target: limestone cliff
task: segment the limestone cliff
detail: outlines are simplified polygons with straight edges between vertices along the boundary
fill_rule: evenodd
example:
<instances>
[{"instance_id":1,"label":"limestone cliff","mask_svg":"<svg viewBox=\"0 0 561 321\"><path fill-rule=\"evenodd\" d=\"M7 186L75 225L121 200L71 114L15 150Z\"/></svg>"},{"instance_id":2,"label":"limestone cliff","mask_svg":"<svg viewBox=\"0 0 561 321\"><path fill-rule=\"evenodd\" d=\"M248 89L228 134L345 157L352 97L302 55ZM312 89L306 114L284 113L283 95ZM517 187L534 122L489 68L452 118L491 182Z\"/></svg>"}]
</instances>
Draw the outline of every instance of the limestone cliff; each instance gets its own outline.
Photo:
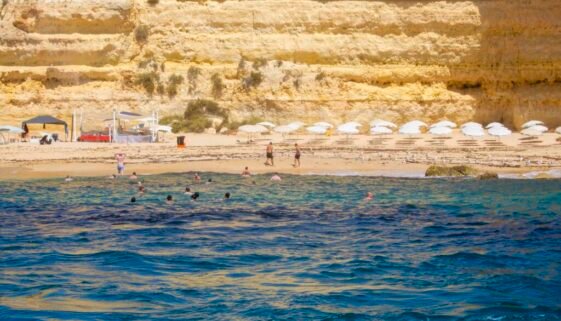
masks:
<instances>
[{"instance_id":1,"label":"limestone cliff","mask_svg":"<svg viewBox=\"0 0 561 321\"><path fill-rule=\"evenodd\" d=\"M431 121L446 118L456 121L502 121L514 127L529 119L541 119L551 126L561 126L561 0L392 1L232 0L221 1L187 0L159 0L151 4L144 0L2 0L0 15L0 123L17 121L39 113L49 113L67 118L73 108L82 108L89 119L103 119L113 108L146 112L158 108L162 114L182 113L189 100L203 98L215 100L231 111L234 119L255 115L275 121L296 120L364 121L380 118L401 122L413 119ZM174 83L171 76L181 76L185 81Z\"/></svg>"}]
</instances>

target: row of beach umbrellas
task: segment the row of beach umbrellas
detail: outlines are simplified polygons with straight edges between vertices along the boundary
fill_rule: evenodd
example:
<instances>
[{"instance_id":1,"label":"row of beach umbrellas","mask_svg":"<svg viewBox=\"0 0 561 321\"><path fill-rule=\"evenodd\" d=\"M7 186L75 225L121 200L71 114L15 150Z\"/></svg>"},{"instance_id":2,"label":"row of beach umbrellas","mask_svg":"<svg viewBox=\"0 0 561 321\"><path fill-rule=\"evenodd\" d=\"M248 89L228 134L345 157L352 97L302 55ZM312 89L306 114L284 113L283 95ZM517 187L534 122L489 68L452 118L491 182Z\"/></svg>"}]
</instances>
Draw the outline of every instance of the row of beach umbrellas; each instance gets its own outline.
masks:
<instances>
[{"instance_id":1,"label":"row of beach umbrellas","mask_svg":"<svg viewBox=\"0 0 561 321\"><path fill-rule=\"evenodd\" d=\"M400 134L409 135L416 135L421 134L423 128L427 128L428 133L434 135L450 135L453 130L459 126L455 123L447 120L440 121L430 126L424 122L417 120L408 122L399 127L395 124L391 122L383 120L375 120L370 123L370 133L373 135L381 135L392 134L396 129ZM481 137L487 134L498 137L511 135L512 131L499 122L492 122L484 127L482 124L474 122L468 122L461 125L459 129L465 136L474 137ZM263 133L272 131L283 134L289 134L297 131L306 125L302 122L293 122L285 125L277 126L270 122L261 122L254 125L247 125L241 126L238 130L245 133L252 134ZM308 133L320 135L334 129L340 134L351 135L359 134L362 123L352 121L342 124L336 127L328 122L317 122L305 128ZM542 121L532 120L522 125L522 134L530 136L535 136L543 134L549 130ZM561 126L555 131L561 135Z\"/></svg>"}]
</instances>

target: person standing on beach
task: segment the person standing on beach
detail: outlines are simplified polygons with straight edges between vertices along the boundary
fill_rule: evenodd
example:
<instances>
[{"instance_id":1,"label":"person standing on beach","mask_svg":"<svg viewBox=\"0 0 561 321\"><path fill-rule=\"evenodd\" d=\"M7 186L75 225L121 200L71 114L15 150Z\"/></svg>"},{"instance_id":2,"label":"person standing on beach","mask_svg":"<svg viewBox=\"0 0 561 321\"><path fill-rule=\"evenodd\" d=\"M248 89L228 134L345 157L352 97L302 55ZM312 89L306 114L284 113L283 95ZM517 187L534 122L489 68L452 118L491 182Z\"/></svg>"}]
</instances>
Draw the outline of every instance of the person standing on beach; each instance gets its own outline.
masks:
<instances>
[{"instance_id":1,"label":"person standing on beach","mask_svg":"<svg viewBox=\"0 0 561 321\"><path fill-rule=\"evenodd\" d=\"M274 166L273 150L273 146L272 142L270 142L267 147L266 150L266 160L265 165L270 166Z\"/></svg>"},{"instance_id":2,"label":"person standing on beach","mask_svg":"<svg viewBox=\"0 0 561 321\"><path fill-rule=\"evenodd\" d=\"M122 153L117 153L115 156L115 158L117 162L117 170L119 175L123 175L124 173L125 165L124 160L125 162L125 157L126 155Z\"/></svg>"},{"instance_id":3,"label":"person standing on beach","mask_svg":"<svg viewBox=\"0 0 561 321\"><path fill-rule=\"evenodd\" d=\"M299 145L296 142L295 144L295 151L294 162L293 167L298 168L300 167L300 161L301 153Z\"/></svg>"},{"instance_id":4,"label":"person standing on beach","mask_svg":"<svg viewBox=\"0 0 561 321\"><path fill-rule=\"evenodd\" d=\"M242 172L241 176L244 177L250 177L251 175L251 174L247 166L246 166L244 170Z\"/></svg>"}]
</instances>

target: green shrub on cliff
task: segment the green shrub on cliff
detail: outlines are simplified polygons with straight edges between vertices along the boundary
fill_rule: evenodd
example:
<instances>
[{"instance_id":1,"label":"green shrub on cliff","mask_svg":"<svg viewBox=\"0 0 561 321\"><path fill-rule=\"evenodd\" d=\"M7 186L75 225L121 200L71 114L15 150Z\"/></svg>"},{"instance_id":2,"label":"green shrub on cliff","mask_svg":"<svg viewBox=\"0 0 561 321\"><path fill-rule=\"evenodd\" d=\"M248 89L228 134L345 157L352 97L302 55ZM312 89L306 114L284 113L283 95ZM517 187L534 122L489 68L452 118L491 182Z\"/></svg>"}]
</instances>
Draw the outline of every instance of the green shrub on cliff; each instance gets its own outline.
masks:
<instances>
[{"instance_id":1,"label":"green shrub on cliff","mask_svg":"<svg viewBox=\"0 0 561 321\"><path fill-rule=\"evenodd\" d=\"M156 85L159 81L159 76L157 73L153 72L144 72L146 73L141 73L136 76L135 84L140 85L146 90L148 94L152 95L153 94L155 89L156 89Z\"/></svg>"},{"instance_id":2,"label":"green shrub on cliff","mask_svg":"<svg viewBox=\"0 0 561 321\"><path fill-rule=\"evenodd\" d=\"M211 78L212 84L212 94L214 98L218 98L222 97L225 86L221 77L216 73L214 74L213 74Z\"/></svg>"},{"instance_id":3,"label":"green shrub on cliff","mask_svg":"<svg viewBox=\"0 0 561 321\"><path fill-rule=\"evenodd\" d=\"M174 74L169 77L168 82L167 88L167 92L170 97L172 97L176 96L178 92L177 87L181 84L183 83L183 77L179 75Z\"/></svg>"},{"instance_id":4,"label":"green shrub on cliff","mask_svg":"<svg viewBox=\"0 0 561 321\"><path fill-rule=\"evenodd\" d=\"M134 33L136 41L141 44L145 43L147 41L149 34L149 28L145 25L141 25L137 26Z\"/></svg>"},{"instance_id":5,"label":"green shrub on cliff","mask_svg":"<svg viewBox=\"0 0 561 321\"><path fill-rule=\"evenodd\" d=\"M201 99L202 100L190 101L183 115L168 116L161 119L159 123L170 125L174 133L181 132L192 132L199 133L212 126L212 122L210 117L218 117L223 119L222 124L218 128L218 129L228 123L228 113L214 101Z\"/></svg>"}]
</instances>

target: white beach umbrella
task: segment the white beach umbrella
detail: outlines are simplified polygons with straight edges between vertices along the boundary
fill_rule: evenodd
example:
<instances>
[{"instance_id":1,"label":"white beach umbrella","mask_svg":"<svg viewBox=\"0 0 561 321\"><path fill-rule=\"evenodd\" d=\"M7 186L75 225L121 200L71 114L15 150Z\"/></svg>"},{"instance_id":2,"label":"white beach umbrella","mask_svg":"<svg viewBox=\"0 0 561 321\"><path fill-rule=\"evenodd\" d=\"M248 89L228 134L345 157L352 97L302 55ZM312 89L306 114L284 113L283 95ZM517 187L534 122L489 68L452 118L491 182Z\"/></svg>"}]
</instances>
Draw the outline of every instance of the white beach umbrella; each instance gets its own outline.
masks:
<instances>
[{"instance_id":1,"label":"white beach umbrella","mask_svg":"<svg viewBox=\"0 0 561 321\"><path fill-rule=\"evenodd\" d=\"M0 126L0 131L7 132L15 134L20 134L24 132L25 131L21 128L15 126L7 125L2 125L4 126Z\"/></svg>"},{"instance_id":2,"label":"white beach umbrella","mask_svg":"<svg viewBox=\"0 0 561 321\"><path fill-rule=\"evenodd\" d=\"M324 134L326 133L328 129L327 127L317 126L310 126L305 129L310 133L315 134Z\"/></svg>"},{"instance_id":3,"label":"white beach umbrella","mask_svg":"<svg viewBox=\"0 0 561 321\"><path fill-rule=\"evenodd\" d=\"M337 131L340 133L347 134L347 135L352 134L358 134L359 132L358 127L360 127L355 125L357 124L351 123L346 123L337 127Z\"/></svg>"},{"instance_id":4,"label":"white beach umbrella","mask_svg":"<svg viewBox=\"0 0 561 321\"><path fill-rule=\"evenodd\" d=\"M543 132L541 131L530 128L526 128L520 132L522 135L531 136L538 136L543 135Z\"/></svg>"},{"instance_id":5,"label":"white beach umbrella","mask_svg":"<svg viewBox=\"0 0 561 321\"><path fill-rule=\"evenodd\" d=\"M269 128L273 128L277 126L273 123L265 121L266 122L262 122L255 124L258 125L263 126Z\"/></svg>"},{"instance_id":6,"label":"white beach umbrella","mask_svg":"<svg viewBox=\"0 0 561 321\"><path fill-rule=\"evenodd\" d=\"M506 127L501 123L497 122L494 122L490 123L486 126L485 127L486 129L490 129L496 127Z\"/></svg>"},{"instance_id":7,"label":"white beach umbrella","mask_svg":"<svg viewBox=\"0 0 561 321\"><path fill-rule=\"evenodd\" d=\"M452 128L456 128L457 126L457 124L453 122L445 120L444 121L440 121L430 126L430 128L445 127Z\"/></svg>"},{"instance_id":8,"label":"white beach umbrella","mask_svg":"<svg viewBox=\"0 0 561 321\"><path fill-rule=\"evenodd\" d=\"M291 133L297 130L298 129L292 126L286 125L282 125L284 126L277 126L272 130L278 133L285 134Z\"/></svg>"},{"instance_id":9,"label":"white beach umbrella","mask_svg":"<svg viewBox=\"0 0 561 321\"><path fill-rule=\"evenodd\" d=\"M418 120L413 120L415 121L411 121L401 126L403 127L401 128L406 127L418 127L416 128L424 127L428 127L428 125L427 124L423 122Z\"/></svg>"},{"instance_id":10,"label":"white beach umbrella","mask_svg":"<svg viewBox=\"0 0 561 321\"><path fill-rule=\"evenodd\" d=\"M378 120L373 120L370 124L371 127L383 127L392 128L396 128L399 127L395 124L391 122L383 120L377 119Z\"/></svg>"},{"instance_id":11,"label":"white beach umbrella","mask_svg":"<svg viewBox=\"0 0 561 321\"><path fill-rule=\"evenodd\" d=\"M482 127L472 126L466 126L468 127L464 127L461 129L462 133L466 136L473 137L480 137L485 136L485 133Z\"/></svg>"},{"instance_id":12,"label":"white beach umbrella","mask_svg":"<svg viewBox=\"0 0 561 321\"><path fill-rule=\"evenodd\" d=\"M370 133L373 135L382 135L389 134L393 133L393 130L390 128L383 126L375 126L370 129Z\"/></svg>"},{"instance_id":13,"label":"white beach umbrella","mask_svg":"<svg viewBox=\"0 0 561 321\"><path fill-rule=\"evenodd\" d=\"M544 122L535 120L531 120L523 124L522 127L524 129L532 127L538 125L544 125Z\"/></svg>"},{"instance_id":14,"label":"white beach umbrella","mask_svg":"<svg viewBox=\"0 0 561 321\"><path fill-rule=\"evenodd\" d=\"M421 134L420 127L418 126L402 126L401 128L400 126L399 132L400 134L409 135L416 135Z\"/></svg>"},{"instance_id":15,"label":"white beach umbrella","mask_svg":"<svg viewBox=\"0 0 561 321\"><path fill-rule=\"evenodd\" d=\"M452 133L452 128L445 126L441 126L439 127L434 127L429 129L429 133L435 135L448 135Z\"/></svg>"},{"instance_id":16,"label":"white beach umbrella","mask_svg":"<svg viewBox=\"0 0 561 321\"><path fill-rule=\"evenodd\" d=\"M318 127L331 128L335 127L330 123L326 122L317 122L313 124L313 127Z\"/></svg>"},{"instance_id":17,"label":"white beach umbrella","mask_svg":"<svg viewBox=\"0 0 561 321\"><path fill-rule=\"evenodd\" d=\"M559 134L561 134L561 126L557 128L556 128L555 132Z\"/></svg>"},{"instance_id":18,"label":"white beach umbrella","mask_svg":"<svg viewBox=\"0 0 561 321\"><path fill-rule=\"evenodd\" d=\"M483 126L479 123L473 122L468 122L463 124L462 123L461 128L471 127L474 128L481 128L482 130Z\"/></svg>"},{"instance_id":19,"label":"white beach umbrella","mask_svg":"<svg viewBox=\"0 0 561 321\"><path fill-rule=\"evenodd\" d=\"M243 125L238 128L238 131L250 134L265 132L269 130L265 127L260 125Z\"/></svg>"},{"instance_id":20,"label":"white beach umbrella","mask_svg":"<svg viewBox=\"0 0 561 321\"><path fill-rule=\"evenodd\" d=\"M502 137L503 136L508 136L512 134L512 131L505 127L501 126L496 126L488 129L488 134L492 136Z\"/></svg>"},{"instance_id":21,"label":"white beach umbrella","mask_svg":"<svg viewBox=\"0 0 561 321\"><path fill-rule=\"evenodd\" d=\"M350 121L352 122L348 122L343 124L339 126L338 127L338 128L341 127L357 128L362 127L362 124L359 123L354 121Z\"/></svg>"},{"instance_id":22,"label":"white beach umbrella","mask_svg":"<svg viewBox=\"0 0 561 321\"><path fill-rule=\"evenodd\" d=\"M298 121L294 122L292 122L287 125L286 126L294 128L296 130L300 129L301 127L305 125L305 123Z\"/></svg>"},{"instance_id":23,"label":"white beach umbrella","mask_svg":"<svg viewBox=\"0 0 561 321\"><path fill-rule=\"evenodd\" d=\"M533 125L535 126L528 127L525 129L530 129L538 131L542 131L540 132L544 133L548 131L548 128L545 126L541 125Z\"/></svg>"}]
</instances>

